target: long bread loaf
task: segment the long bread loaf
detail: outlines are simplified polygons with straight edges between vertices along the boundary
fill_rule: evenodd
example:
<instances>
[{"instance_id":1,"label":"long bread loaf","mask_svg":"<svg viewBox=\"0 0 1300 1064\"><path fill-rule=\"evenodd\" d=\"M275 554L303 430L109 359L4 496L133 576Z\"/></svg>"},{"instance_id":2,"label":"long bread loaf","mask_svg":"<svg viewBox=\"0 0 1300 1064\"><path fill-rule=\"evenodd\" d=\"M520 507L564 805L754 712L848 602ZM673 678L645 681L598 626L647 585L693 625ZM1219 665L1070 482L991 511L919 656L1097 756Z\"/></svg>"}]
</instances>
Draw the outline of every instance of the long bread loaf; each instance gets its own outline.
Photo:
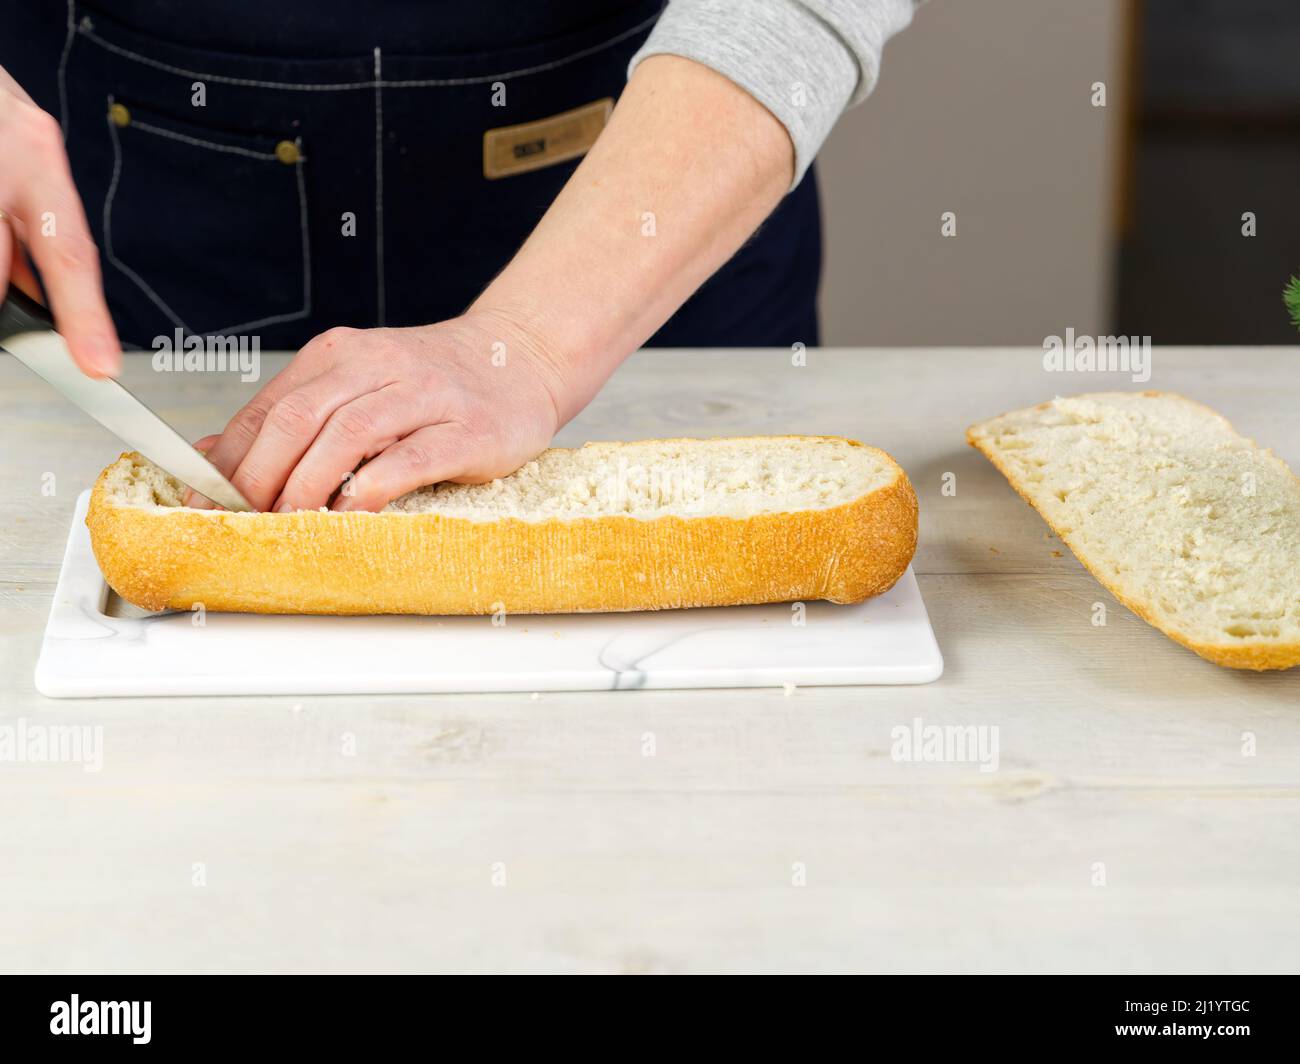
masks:
<instances>
[{"instance_id":1,"label":"long bread loaf","mask_svg":"<svg viewBox=\"0 0 1300 1064\"><path fill-rule=\"evenodd\" d=\"M903 470L885 453L844 438L791 436L589 444L577 450L550 449L511 476L482 485L441 484L413 491L378 513L315 511L246 514L183 507L183 485L137 454L126 454L102 473L94 489L87 520L96 557L109 584L125 599L139 607L298 614L462 614L618 611L822 599L849 604L886 591L898 580L914 554L917 534L917 499Z\"/></svg>"}]
</instances>

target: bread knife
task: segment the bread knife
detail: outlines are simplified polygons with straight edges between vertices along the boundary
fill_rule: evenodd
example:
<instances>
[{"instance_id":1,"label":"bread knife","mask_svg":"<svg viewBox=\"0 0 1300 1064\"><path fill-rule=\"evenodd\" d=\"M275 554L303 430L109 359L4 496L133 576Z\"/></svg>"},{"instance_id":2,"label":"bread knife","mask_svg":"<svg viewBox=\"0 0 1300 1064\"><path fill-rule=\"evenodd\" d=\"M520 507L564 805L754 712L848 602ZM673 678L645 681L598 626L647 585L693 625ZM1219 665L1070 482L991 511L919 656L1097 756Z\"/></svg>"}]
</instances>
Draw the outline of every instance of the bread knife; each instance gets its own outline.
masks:
<instances>
[{"instance_id":1,"label":"bread knife","mask_svg":"<svg viewBox=\"0 0 1300 1064\"><path fill-rule=\"evenodd\" d=\"M198 493L228 510L244 512L254 509L242 495L194 446L113 378L91 379L77 366L45 308L11 285L0 311L0 346L52 385L59 392L130 446Z\"/></svg>"}]
</instances>

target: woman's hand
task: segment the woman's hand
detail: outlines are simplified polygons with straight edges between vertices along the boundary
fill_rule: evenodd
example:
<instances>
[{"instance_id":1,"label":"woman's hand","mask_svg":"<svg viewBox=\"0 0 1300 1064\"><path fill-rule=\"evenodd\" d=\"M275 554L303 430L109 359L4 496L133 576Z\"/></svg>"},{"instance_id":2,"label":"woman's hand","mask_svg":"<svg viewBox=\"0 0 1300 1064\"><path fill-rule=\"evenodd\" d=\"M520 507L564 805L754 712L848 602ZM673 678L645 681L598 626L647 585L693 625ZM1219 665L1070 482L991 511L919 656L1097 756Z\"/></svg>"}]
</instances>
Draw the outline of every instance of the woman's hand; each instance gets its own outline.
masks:
<instances>
[{"instance_id":1,"label":"woman's hand","mask_svg":"<svg viewBox=\"0 0 1300 1064\"><path fill-rule=\"evenodd\" d=\"M94 377L117 375L121 361L120 344L102 292L98 255L70 170L58 121L38 107L12 78L0 69L0 211L7 217L0 220L0 298L11 282L36 300L42 295L18 241L24 246L40 269L57 326L81 370Z\"/></svg>"},{"instance_id":2,"label":"woman's hand","mask_svg":"<svg viewBox=\"0 0 1300 1064\"><path fill-rule=\"evenodd\" d=\"M232 420L221 435L198 442L218 468L258 510L290 511L330 506L336 510L378 510L394 498L417 487L442 481L478 483L511 473L545 448L559 427L558 400L564 385L558 370L536 339L500 316L476 310L456 319L422 328L332 329L311 340ZM191 505L209 505L191 493Z\"/></svg>"}]
</instances>

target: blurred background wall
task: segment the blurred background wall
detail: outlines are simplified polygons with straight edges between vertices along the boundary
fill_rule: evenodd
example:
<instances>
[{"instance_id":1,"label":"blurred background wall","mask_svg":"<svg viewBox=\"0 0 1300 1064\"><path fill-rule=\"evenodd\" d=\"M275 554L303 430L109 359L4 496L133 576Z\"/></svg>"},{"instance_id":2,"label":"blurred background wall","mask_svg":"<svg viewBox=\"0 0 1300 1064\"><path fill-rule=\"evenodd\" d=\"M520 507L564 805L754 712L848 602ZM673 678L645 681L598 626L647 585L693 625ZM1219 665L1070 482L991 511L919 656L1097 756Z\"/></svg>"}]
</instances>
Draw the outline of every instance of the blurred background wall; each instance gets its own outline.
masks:
<instances>
[{"instance_id":1,"label":"blurred background wall","mask_svg":"<svg viewBox=\"0 0 1300 1064\"><path fill-rule=\"evenodd\" d=\"M822 306L824 344L1033 344L1072 325L1080 333L1151 334L1157 343L1296 343L1300 337L1288 323L1279 294L1290 273L1300 272L1300 0L932 0L919 10L911 28L888 44L880 83L870 100L844 117L820 156L827 244ZM944 211L956 212L956 236L940 234ZM1093 107L1093 83L1106 84L1106 107ZM1242 236L1242 214L1255 213L1256 236Z\"/></svg>"}]
</instances>

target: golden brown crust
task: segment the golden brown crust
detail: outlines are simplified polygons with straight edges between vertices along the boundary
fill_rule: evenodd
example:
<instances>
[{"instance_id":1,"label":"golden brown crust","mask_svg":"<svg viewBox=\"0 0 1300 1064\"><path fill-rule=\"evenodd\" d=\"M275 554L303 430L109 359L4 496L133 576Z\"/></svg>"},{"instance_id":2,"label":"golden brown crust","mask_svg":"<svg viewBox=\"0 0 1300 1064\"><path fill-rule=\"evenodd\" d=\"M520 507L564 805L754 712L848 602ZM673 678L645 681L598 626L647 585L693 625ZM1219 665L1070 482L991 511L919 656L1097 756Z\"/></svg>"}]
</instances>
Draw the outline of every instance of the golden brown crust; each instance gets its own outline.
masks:
<instances>
[{"instance_id":1,"label":"golden brown crust","mask_svg":"<svg viewBox=\"0 0 1300 1064\"><path fill-rule=\"evenodd\" d=\"M337 513L245 514L177 508L155 509L122 505L111 498L105 483L117 463L103 471L93 491L87 518L95 554L108 583L126 600L145 609L189 609L199 602L208 610L265 613L358 614L388 613L451 614L601 612L824 599L839 603L857 602L890 589L915 554L918 502L902 468L891 483L839 507L746 517L663 517L646 520L622 515L527 522L514 518L482 522L428 513ZM118 463L139 461L138 455L124 454Z\"/></svg>"},{"instance_id":2,"label":"golden brown crust","mask_svg":"<svg viewBox=\"0 0 1300 1064\"><path fill-rule=\"evenodd\" d=\"M982 453L1002 474L1015 491L1038 513L1095 579L1129 610L1176 642L1212 663L1226 667L1259 671L1285 669L1300 665L1300 643L1244 643L1240 645L1208 644L1198 641L1157 616L1150 604L1133 597L1099 571L1069 533L1039 509L1031 492L1006 464L1001 461L995 448L982 437L981 432L990 424L1008 415L1004 413L969 427L966 434L967 442ZM1175 398L1200 406L1228 424L1215 410L1170 392L1144 391L1143 395ZM1037 410L1049 408L1051 403L1043 403L1031 408Z\"/></svg>"}]
</instances>

